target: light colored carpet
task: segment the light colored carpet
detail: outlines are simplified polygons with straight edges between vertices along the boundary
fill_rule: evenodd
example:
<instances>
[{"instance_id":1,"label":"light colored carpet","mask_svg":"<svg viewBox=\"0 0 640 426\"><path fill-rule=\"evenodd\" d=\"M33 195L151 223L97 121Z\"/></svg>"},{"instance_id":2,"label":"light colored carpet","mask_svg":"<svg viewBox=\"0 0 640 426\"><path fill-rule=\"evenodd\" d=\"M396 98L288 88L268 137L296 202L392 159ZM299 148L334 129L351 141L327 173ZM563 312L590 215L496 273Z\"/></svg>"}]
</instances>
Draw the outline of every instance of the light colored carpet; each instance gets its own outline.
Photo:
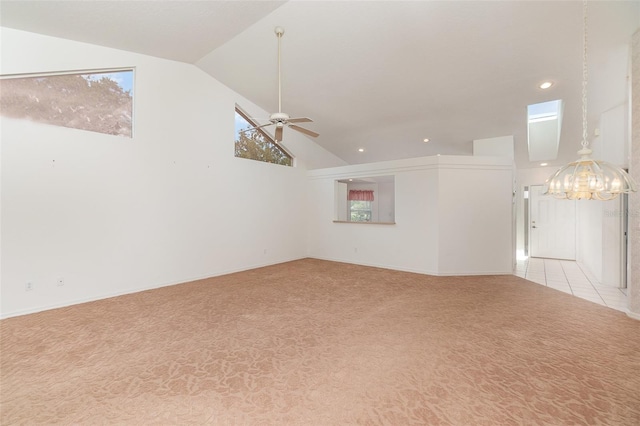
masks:
<instances>
[{"instance_id":1,"label":"light colored carpet","mask_svg":"<svg viewBox=\"0 0 640 426\"><path fill-rule=\"evenodd\" d=\"M1 320L0 424L209 424L232 425L408 425L415 424L490 425L576 424L587 425L640 425L640 324L621 313L512 276L462 277L436 277L309 259L25 316Z\"/></svg>"}]
</instances>

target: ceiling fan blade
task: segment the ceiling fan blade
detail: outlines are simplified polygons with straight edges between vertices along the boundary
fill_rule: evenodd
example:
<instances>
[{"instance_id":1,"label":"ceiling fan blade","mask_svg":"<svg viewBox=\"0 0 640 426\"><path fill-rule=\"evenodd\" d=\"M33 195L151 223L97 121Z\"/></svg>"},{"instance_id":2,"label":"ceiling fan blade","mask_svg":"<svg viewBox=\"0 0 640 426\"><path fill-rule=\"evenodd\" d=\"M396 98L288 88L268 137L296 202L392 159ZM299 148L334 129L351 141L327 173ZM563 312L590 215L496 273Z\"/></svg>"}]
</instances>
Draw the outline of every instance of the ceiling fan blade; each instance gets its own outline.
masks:
<instances>
[{"instance_id":1,"label":"ceiling fan blade","mask_svg":"<svg viewBox=\"0 0 640 426\"><path fill-rule=\"evenodd\" d=\"M312 122L314 121L309 118L305 118L294 118L287 120L289 124L290 123L297 123L308 122Z\"/></svg>"},{"instance_id":2,"label":"ceiling fan blade","mask_svg":"<svg viewBox=\"0 0 640 426\"><path fill-rule=\"evenodd\" d=\"M294 125L289 125L289 127L295 130L308 135L308 136L315 137L319 136L319 134L310 130Z\"/></svg>"},{"instance_id":3,"label":"ceiling fan blade","mask_svg":"<svg viewBox=\"0 0 640 426\"><path fill-rule=\"evenodd\" d=\"M283 131L283 127L276 127L275 134L275 138L276 142L280 142L282 141Z\"/></svg>"}]
</instances>

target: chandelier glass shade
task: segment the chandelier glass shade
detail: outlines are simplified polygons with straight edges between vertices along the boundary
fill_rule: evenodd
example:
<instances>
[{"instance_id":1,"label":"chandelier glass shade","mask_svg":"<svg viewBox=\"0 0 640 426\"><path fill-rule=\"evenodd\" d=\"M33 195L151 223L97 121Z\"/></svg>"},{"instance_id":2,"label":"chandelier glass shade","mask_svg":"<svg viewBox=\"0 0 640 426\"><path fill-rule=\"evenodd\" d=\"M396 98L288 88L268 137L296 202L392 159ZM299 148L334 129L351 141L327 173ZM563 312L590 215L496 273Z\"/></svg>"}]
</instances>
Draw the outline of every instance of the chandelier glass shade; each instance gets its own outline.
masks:
<instances>
[{"instance_id":1,"label":"chandelier glass shade","mask_svg":"<svg viewBox=\"0 0 640 426\"><path fill-rule=\"evenodd\" d=\"M633 179L622 169L614 165L604 161L595 160L591 158L591 150L587 148L578 152L581 158L564 166L546 181L547 193L557 198L572 200L576 199L597 200L605 201L615 199L618 195L636 191L636 185Z\"/></svg>"}]
</instances>

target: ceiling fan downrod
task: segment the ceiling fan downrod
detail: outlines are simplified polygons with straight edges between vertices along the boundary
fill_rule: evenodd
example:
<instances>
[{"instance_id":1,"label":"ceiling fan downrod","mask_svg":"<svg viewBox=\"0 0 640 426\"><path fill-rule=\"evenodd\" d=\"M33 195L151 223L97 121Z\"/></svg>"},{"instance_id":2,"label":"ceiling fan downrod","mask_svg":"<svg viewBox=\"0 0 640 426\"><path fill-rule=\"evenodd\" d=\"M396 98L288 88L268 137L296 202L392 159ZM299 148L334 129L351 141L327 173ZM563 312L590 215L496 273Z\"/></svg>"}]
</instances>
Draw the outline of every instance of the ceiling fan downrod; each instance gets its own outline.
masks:
<instances>
[{"instance_id":1,"label":"ceiling fan downrod","mask_svg":"<svg viewBox=\"0 0 640 426\"><path fill-rule=\"evenodd\" d=\"M284 28L277 26L274 31L278 39L278 112L271 114L269 118L269 123L243 130L246 131L251 131L271 126L275 126L275 142L278 143L282 141L283 134L283 130L285 126L311 137L316 137L320 135L315 132L299 126L295 123L313 122L310 118L303 117L297 118L292 118L286 113L282 112L282 101L281 66L281 39L284 33Z\"/></svg>"},{"instance_id":2,"label":"ceiling fan downrod","mask_svg":"<svg viewBox=\"0 0 640 426\"><path fill-rule=\"evenodd\" d=\"M281 40L284 33L284 28L277 26L274 31L278 39L278 112L280 113L282 112L281 103Z\"/></svg>"}]
</instances>

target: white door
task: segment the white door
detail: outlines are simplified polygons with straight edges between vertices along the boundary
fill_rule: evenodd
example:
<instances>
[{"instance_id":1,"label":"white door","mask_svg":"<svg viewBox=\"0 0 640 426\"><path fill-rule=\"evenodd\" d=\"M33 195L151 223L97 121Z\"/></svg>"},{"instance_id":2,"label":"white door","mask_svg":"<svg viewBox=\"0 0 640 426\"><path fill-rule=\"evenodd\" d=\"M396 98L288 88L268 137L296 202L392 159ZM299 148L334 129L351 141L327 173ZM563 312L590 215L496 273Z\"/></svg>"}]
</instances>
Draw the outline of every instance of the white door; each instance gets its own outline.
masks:
<instances>
[{"instance_id":1,"label":"white door","mask_svg":"<svg viewBox=\"0 0 640 426\"><path fill-rule=\"evenodd\" d=\"M549 195L544 195L544 185L532 185L530 189L530 257L536 257L562 259L575 260L576 220L576 205L574 200L561 200Z\"/></svg>"}]
</instances>

